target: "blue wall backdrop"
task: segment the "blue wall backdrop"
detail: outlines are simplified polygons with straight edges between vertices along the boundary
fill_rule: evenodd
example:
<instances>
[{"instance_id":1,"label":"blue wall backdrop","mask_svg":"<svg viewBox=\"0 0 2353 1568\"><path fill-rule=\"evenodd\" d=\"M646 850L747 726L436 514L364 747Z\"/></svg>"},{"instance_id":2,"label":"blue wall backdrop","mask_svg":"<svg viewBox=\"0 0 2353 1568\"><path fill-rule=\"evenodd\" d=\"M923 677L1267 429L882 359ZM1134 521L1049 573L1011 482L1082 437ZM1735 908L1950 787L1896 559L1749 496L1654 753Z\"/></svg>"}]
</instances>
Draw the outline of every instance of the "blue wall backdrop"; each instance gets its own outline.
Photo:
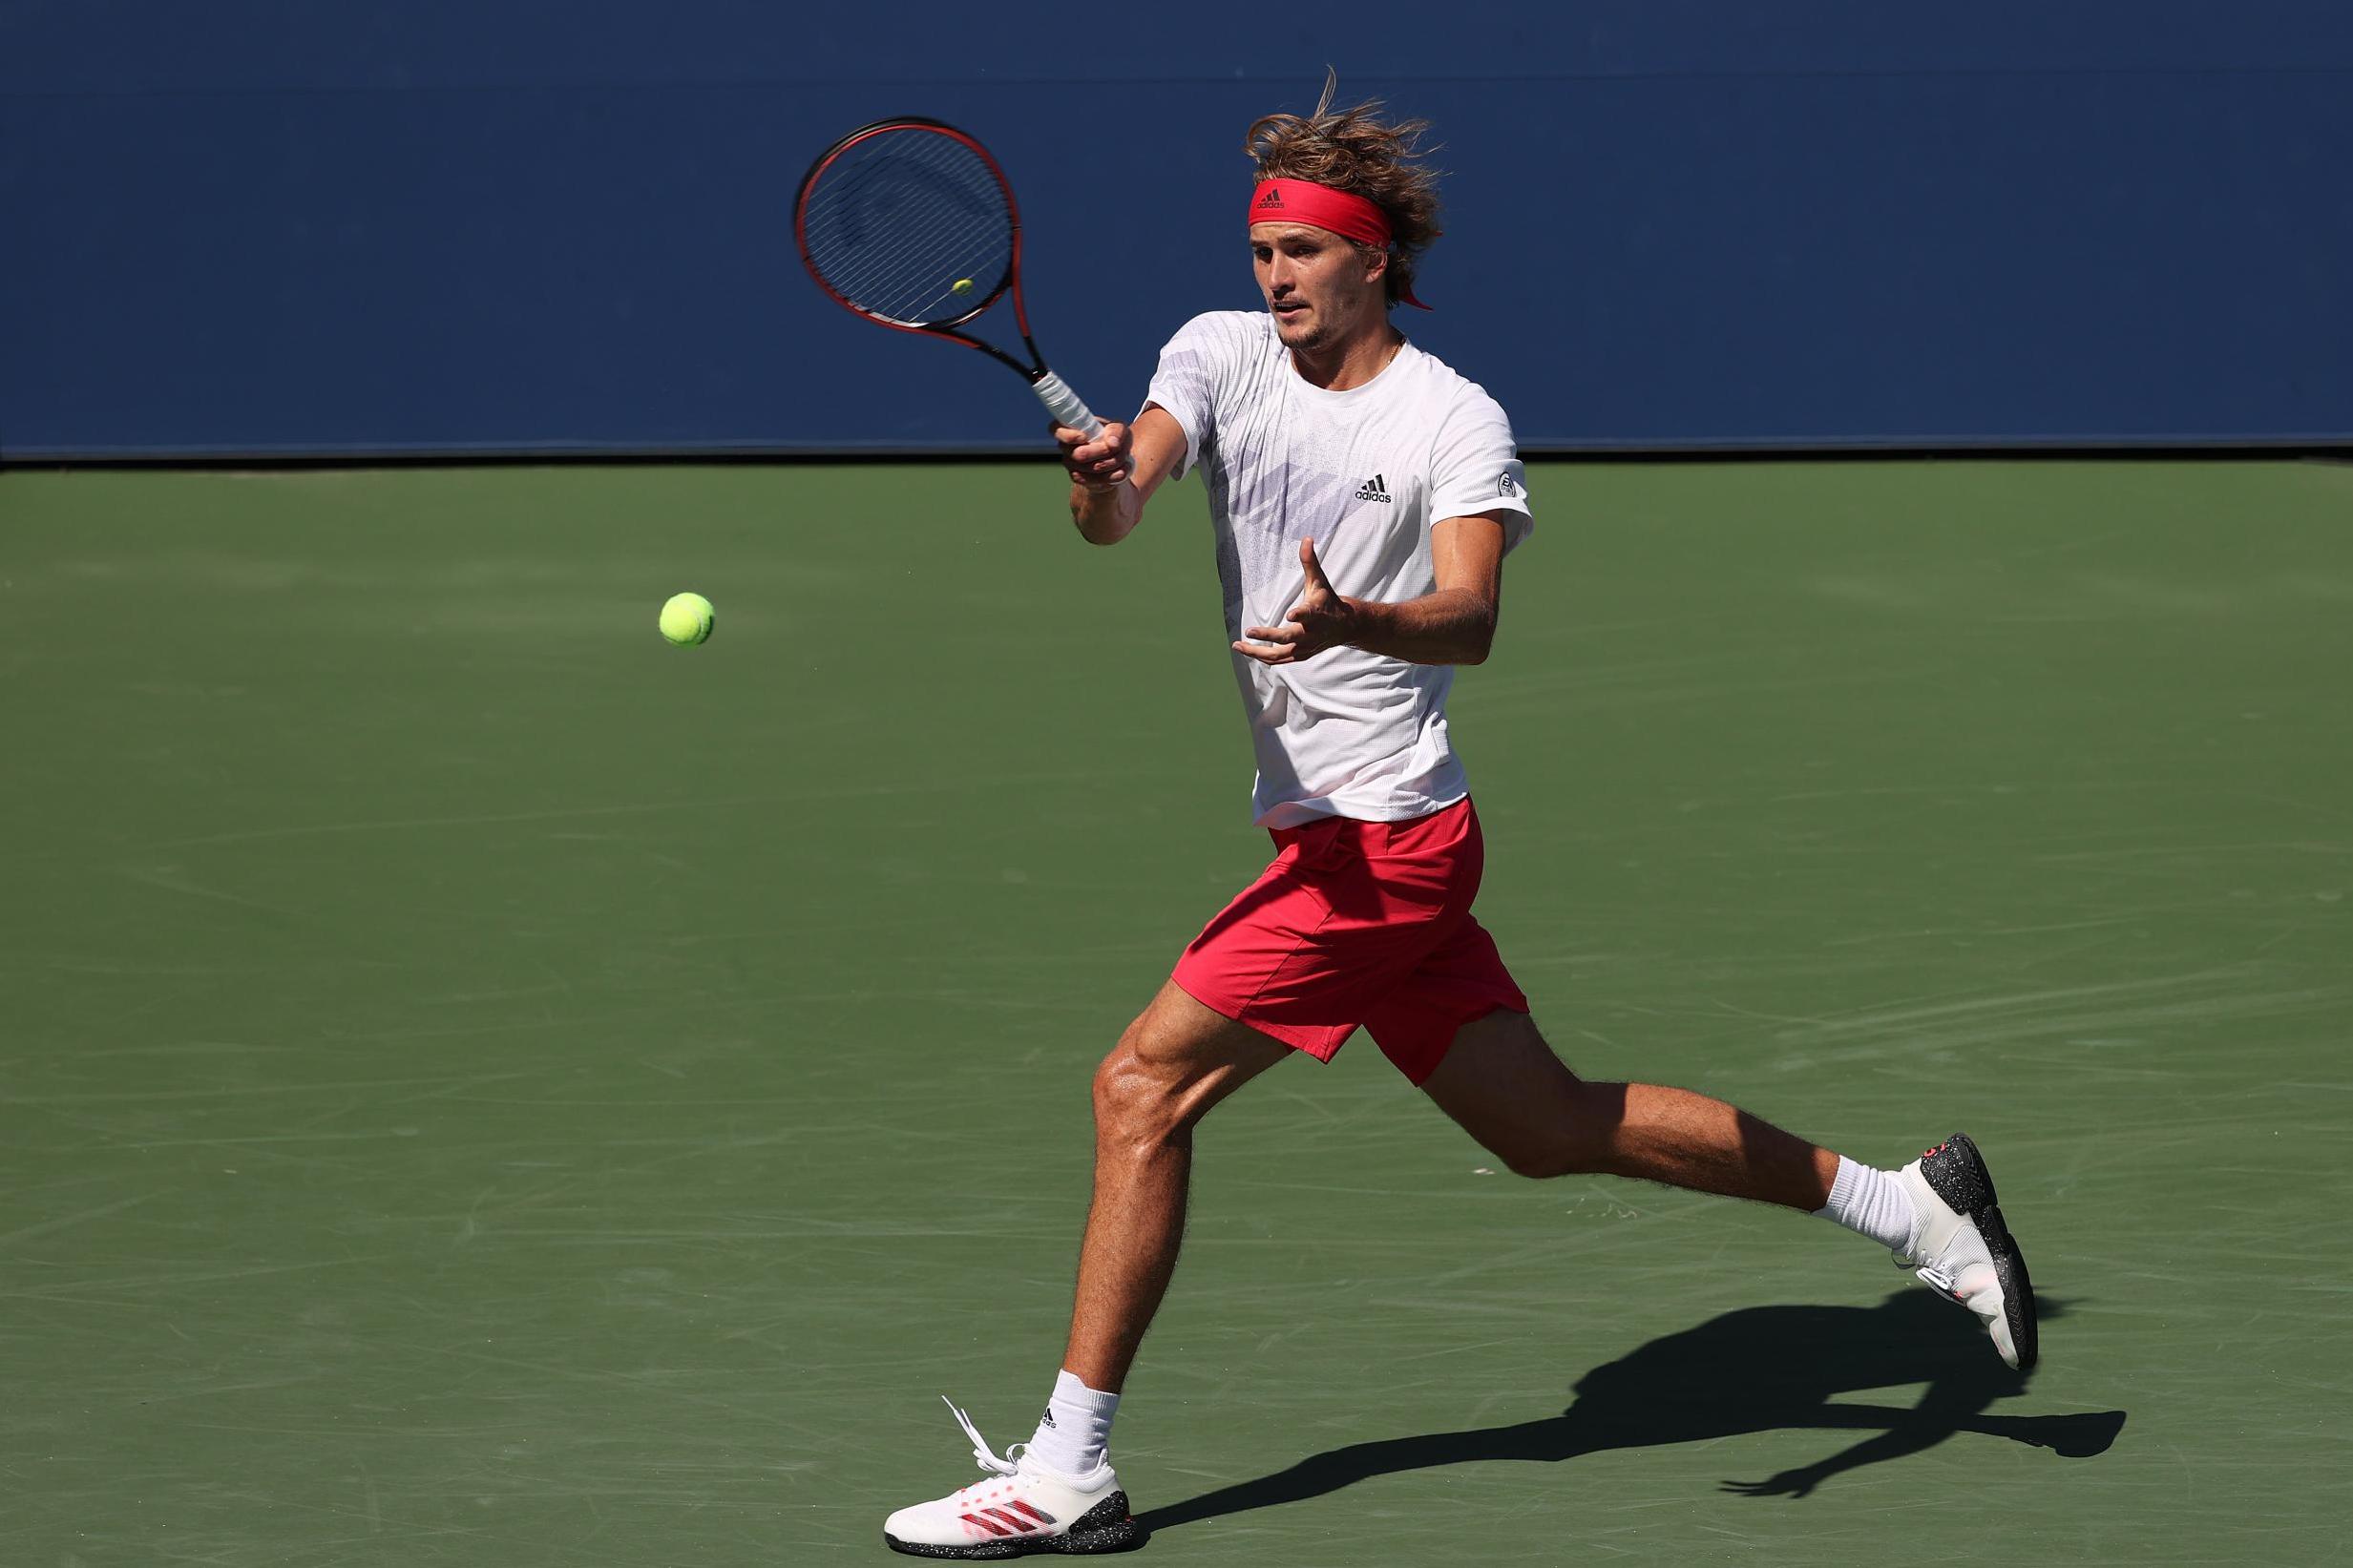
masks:
<instances>
[{"instance_id":1,"label":"blue wall backdrop","mask_svg":"<svg viewBox=\"0 0 2353 1568\"><path fill-rule=\"evenodd\" d=\"M865 326L822 299L798 270L786 208L801 169L839 131L892 112L925 112L969 126L998 149L1025 202L1035 325L1051 359L1102 410L1132 410L1161 341L1193 312L1254 304L1243 240L1241 130L1259 112L1309 105L1330 60L1349 95L1376 93L1439 124L1451 230L1428 261L1417 339L1498 393L1531 449L2353 440L2353 8L2334 0L2082 0L1911 9L1874 0L1575 0L1550 5L1191 6L1082 15L919 0L820 11L761 0L0 0L0 456L1006 448L1038 442L1039 413L1014 379L977 355Z\"/></svg>"}]
</instances>

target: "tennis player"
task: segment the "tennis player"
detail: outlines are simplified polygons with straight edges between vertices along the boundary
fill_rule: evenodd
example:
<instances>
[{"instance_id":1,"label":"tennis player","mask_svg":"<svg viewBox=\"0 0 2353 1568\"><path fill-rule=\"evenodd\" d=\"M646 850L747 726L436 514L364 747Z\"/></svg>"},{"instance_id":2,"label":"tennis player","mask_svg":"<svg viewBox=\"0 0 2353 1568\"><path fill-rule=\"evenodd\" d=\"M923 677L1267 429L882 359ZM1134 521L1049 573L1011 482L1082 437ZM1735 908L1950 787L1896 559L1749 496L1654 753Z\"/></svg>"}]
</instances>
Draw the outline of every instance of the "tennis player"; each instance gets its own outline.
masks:
<instances>
[{"instance_id":1,"label":"tennis player","mask_svg":"<svg viewBox=\"0 0 2353 1568\"><path fill-rule=\"evenodd\" d=\"M1455 666L1487 659L1498 626L1502 561L1532 531L1527 487L1505 413L1481 388L1409 341L1389 319L1395 305L1414 305L1414 264L1438 232L1436 177L1417 160L1422 122L1387 123L1373 104L1334 111L1329 88L1313 115L1264 116L1245 138L1260 177L1249 199L1248 240L1266 310L1196 316L1166 345L1140 415L1091 439L1059 429L1078 532L1099 546L1125 538L1161 485L1198 467L1208 490L1234 673L1256 759L1255 816L1277 848L1273 863L1202 930L1095 1074L1095 1184L1063 1364L1033 1438L999 1457L952 1404L986 1478L951 1495L890 1515L885 1542L907 1554L965 1558L1115 1550L1135 1540L1128 1501L1106 1453L1121 1389L1171 1276L1182 1236L1194 1125L1223 1098L1295 1053L1327 1061L1360 1027L1406 1077L1513 1172L1532 1178L1604 1172L1817 1213L1869 1238L1983 1322L2004 1362L2025 1369L2036 1354L2032 1290L1976 1147L1957 1135L1895 1172L1862 1165L1684 1089L1580 1079L1549 1048L1473 906L1484 861L1481 827L1444 715Z\"/></svg>"}]
</instances>

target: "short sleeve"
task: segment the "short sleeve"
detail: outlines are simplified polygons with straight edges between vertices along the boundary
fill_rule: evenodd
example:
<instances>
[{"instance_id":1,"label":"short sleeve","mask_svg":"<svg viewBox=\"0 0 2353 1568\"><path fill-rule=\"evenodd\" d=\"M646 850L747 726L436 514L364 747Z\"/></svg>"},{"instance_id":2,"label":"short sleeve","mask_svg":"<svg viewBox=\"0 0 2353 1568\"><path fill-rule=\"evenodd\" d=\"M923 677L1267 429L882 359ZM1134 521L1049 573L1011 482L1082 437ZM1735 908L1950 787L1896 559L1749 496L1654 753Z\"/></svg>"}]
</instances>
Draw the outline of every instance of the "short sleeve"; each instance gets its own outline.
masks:
<instances>
[{"instance_id":1,"label":"short sleeve","mask_svg":"<svg viewBox=\"0 0 2353 1568\"><path fill-rule=\"evenodd\" d=\"M1171 477L1180 478L1197 463L1204 445L1214 437L1216 398L1232 354L1232 333L1226 329L1220 313L1208 313L1189 320L1164 346L1147 392L1147 406L1156 405L1173 416L1185 432L1187 447L1182 462Z\"/></svg>"},{"instance_id":2,"label":"short sleeve","mask_svg":"<svg viewBox=\"0 0 2353 1568\"><path fill-rule=\"evenodd\" d=\"M1502 512L1519 514L1506 520L1505 551L1517 547L1533 530L1523 466L1518 457L1508 419L1500 405L1481 388L1468 387L1440 428L1434 455L1430 515L1433 524L1450 518Z\"/></svg>"}]
</instances>

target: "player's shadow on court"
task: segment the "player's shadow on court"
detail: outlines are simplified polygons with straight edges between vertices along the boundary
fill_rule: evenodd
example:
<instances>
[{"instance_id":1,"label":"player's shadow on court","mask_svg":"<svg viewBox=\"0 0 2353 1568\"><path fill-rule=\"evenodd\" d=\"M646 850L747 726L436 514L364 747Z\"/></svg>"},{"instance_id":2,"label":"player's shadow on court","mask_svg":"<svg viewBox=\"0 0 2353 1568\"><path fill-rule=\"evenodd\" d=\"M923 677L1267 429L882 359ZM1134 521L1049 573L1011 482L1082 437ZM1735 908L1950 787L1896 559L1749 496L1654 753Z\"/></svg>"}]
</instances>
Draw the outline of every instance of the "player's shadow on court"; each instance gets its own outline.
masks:
<instances>
[{"instance_id":1,"label":"player's shadow on court","mask_svg":"<svg viewBox=\"0 0 2353 1568\"><path fill-rule=\"evenodd\" d=\"M1738 1310L1648 1343L1627 1356L1590 1370L1575 1386L1575 1402L1560 1416L1510 1425L1356 1443L1316 1453L1279 1473L1215 1490L1138 1516L1147 1532L1320 1496L1371 1477L1471 1461L1513 1460L1557 1462L1608 1450L1693 1442L1775 1430L1815 1430L1863 1434L1821 1459L1756 1480L1726 1480L1722 1490L1750 1497L1804 1497L1838 1473L1914 1454L1961 1434L2011 1440L2078 1459L2111 1448L2127 1418L2123 1411L2060 1415L1989 1415L1993 1402L2024 1392L2026 1378L2002 1365L1972 1320L1917 1286L1907 1286L1875 1307L1777 1306ZM1926 1390L1908 1408L1833 1397L1922 1383ZM2038 1306L2045 1324L2064 1314L2064 1304L2044 1296Z\"/></svg>"}]
</instances>

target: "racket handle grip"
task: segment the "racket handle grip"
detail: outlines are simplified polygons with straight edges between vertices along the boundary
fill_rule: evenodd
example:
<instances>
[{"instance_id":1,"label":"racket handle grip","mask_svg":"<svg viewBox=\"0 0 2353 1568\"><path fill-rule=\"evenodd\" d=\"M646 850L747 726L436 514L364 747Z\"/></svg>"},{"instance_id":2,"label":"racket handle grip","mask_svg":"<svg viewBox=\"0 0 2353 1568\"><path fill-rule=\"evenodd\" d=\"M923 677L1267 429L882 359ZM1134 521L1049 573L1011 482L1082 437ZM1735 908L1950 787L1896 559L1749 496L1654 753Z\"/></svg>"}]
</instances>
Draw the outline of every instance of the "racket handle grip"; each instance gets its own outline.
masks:
<instances>
[{"instance_id":1,"label":"racket handle grip","mask_svg":"<svg viewBox=\"0 0 2353 1568\"><path fill-rule=\"evenodd\" d=\"M1032 386L1040 400L1061 426L1079 430L1091 440L1103 430L1103 422L1095 416L1075 391L1055 372L1047 369Z\"/></svg>"}]
</instances>

